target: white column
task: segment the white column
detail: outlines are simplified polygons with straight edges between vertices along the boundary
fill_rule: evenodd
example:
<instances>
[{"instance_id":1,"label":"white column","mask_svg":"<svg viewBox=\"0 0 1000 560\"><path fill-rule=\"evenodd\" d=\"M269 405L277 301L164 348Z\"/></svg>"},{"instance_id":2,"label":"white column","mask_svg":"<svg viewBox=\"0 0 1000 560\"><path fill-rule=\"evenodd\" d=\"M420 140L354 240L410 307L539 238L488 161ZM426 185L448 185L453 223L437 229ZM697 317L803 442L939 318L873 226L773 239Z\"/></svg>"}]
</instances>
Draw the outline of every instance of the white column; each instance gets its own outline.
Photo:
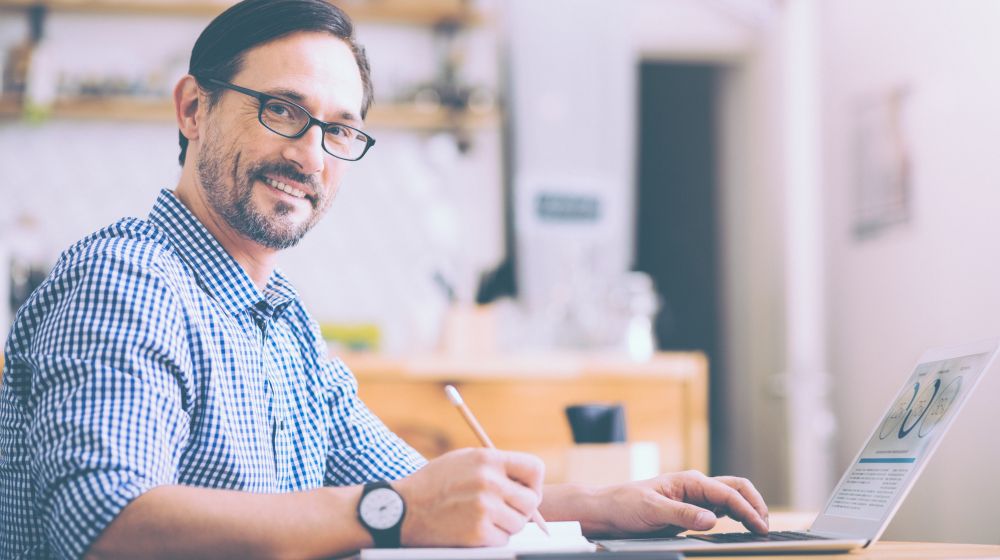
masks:
<instances>
[{"instance_id":1,"label":"white column","mask_svg":"<svg viewBox=\"0 0 1000 560\"><path fill-rule=\"evenodd\" d=\"M831 440L833 425L827 394L828 387L823 268L825 250L823 236L821 174L820 93L818 75L818 0L792 0L786 4L781 27L784 57L782 86L786 105L784 120L784 175L786 195L786 321L787 390L791 504L794 509L817 510L823 506L831 484Z\"/></svg>"}]
</instances>

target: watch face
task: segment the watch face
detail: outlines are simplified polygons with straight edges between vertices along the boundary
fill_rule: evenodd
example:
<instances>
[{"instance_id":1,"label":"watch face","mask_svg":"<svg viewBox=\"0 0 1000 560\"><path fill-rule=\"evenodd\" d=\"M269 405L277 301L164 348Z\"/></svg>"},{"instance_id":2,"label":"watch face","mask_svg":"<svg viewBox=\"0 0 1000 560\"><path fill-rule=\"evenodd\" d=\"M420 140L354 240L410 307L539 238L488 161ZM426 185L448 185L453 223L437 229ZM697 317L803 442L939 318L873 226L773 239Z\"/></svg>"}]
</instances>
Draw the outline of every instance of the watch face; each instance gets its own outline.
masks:
<instances>
[{"instance_id":1,"label":"watch face","mask_svg":"<svg viewBox=\"0 0 1000 560\"><path fill-rule=\"evenodd\" d=\"M359 508L359 513L362 518L371 528L379 530L387 529L398 523L403 514L403 500L396 492L388 488L377 488L364 496Z\"/></svg>"}]
</instances>

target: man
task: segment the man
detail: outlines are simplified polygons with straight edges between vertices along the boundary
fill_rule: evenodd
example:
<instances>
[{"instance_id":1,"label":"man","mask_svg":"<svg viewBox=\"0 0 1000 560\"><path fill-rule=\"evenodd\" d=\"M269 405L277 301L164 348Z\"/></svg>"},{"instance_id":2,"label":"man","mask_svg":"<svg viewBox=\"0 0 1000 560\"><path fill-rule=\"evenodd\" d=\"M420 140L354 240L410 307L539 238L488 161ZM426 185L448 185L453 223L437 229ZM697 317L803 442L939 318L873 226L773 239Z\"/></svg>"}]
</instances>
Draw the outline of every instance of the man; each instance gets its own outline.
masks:
<instances>
[{"instance_id":1,"label":"man","mask_svg":"<svg viewBox=\"0 0 1000 560\"><path fill-rule=\"evenodd\" d=\"M355 380L340 360L330 361L315 325L274 263L279 250L294 245L329 208L345 170L375 143L360 129L372 96L368 64L346 16L323 0L248 0L226 11L207 27L194 46L189 72L173 91L181 140L182 175L174 191L162 191L147 220L125 219L82 240L68 250L18 314L5 350L7 361L0 401L0 548L1 557L324 557L373 546L478 546L503 544L537 510L549 520L580 520L587 534L630 534L657 530L708 529L719 512L734 516L756 532L767 532L767 509L757 491L744 479L681 473L614 487L542 486L543 466L536 457L520 453L471 449L455 451L428 462L391 432L357 399Z\"/></svg>"}]
</instances>

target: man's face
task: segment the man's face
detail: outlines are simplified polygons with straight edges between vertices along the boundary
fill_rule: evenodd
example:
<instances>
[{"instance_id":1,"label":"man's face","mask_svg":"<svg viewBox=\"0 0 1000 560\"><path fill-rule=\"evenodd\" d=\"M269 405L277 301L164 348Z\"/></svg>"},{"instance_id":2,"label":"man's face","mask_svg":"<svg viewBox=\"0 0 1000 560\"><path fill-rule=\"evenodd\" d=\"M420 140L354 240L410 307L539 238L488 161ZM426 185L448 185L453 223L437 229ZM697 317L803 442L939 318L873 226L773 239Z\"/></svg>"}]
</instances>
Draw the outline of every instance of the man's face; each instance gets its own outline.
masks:
<instances>
[{"instance_id":1,"label":"man's face","mask_svg":"<svg viewBox=\"0 0 1000 560\"><path fill-rule=\"evenodd\" d=\"M349 163L327 154L321 147L321 130L315 125L298 139L284 138L265 128L258 120L258 100L226 89L218 104L210 110L198 154L197 171L209 206L235 232L266 247L278 250L292 246L322 217L334 199L343 173ZM347 44L332 35L321 33L297 33L251 49L245 54L243 69L230 80L233 84L293 101L304 107L316 118L360 127L363 86L355 59Z\"/></svg>"}]
</instances>

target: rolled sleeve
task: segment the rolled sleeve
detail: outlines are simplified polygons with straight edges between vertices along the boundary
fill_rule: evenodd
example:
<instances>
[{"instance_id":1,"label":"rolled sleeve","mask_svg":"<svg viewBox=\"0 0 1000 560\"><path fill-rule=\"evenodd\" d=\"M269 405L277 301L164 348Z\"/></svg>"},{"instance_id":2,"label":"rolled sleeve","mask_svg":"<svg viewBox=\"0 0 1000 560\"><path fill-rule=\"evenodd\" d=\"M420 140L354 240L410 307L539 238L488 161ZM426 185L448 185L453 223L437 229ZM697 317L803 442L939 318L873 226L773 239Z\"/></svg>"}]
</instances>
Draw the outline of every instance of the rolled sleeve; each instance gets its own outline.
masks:
<instances>
[{"instance_id":1,"label":"rolled sleeve","mask_svg":"<svg viewBox=\"0 0 1000 560\"><path fill-rule=\"evenodd\" d=\"M36 502L51 550L62 557L80 558L129 502L155 486L176 482L180 452L188 435L188 416L184 409L184 332L180 313L169 288L152 269L135 265L126 257L112 253L92 259L59 275L39 296L59 299L33 326L36 335L29 349L20 358L32 372L30 401L33 414L28 426L28 451L35 487Z\"/></svg>"}]
</instances>

